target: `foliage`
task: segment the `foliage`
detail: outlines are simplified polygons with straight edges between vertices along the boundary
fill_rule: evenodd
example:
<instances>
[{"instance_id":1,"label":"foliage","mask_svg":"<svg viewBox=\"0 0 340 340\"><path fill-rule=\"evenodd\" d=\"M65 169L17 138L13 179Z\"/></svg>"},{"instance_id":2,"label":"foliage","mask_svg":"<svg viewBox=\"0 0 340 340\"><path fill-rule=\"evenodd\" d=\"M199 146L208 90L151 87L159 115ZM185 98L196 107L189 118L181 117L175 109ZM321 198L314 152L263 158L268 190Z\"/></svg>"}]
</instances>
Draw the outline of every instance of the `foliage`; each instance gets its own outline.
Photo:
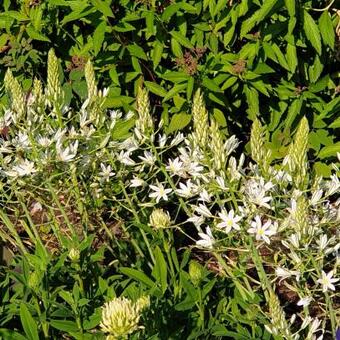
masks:
<instances>
[{"instance_id":1,"label":"foliage","mask_svg":"<svg viewBox=\"0 0 340 340\"><path fill-rule=\"evenodd\" d=\"M303 117L282 162L272 162L265 128L256 119L251 134L251 159L239 150L240 141L234 136L226 138L216 121L208 115L201 92L196 93L191 114L193 122L186 133L169 133L162 120L158 123L151 115L152 110L146 88L139 88L135 113L106 110L105 101L110 96L106 89L98 90L91 61L85 66L86 98L79 109L70 106L61 83L58 65L54 52L50 50L46 86L35 80L32 92L28 97L9 70L6 75L5 85L11 101L1 117L1 183L0 236L10 257L2 267L0 335L6 339L72 338L79 339L113 339L117 333L117 315L121 315L125 335L133 339L217 339L225 337L237 339L303 339L323 336L332 337L339 326L339 234L339 162L334 163L331 179L315 176L307 159L309 127L307 119Z\"/></svg>"},{"instance_id":2,"label":"foliage","mask_svg":"<svg viewBox=\"0 0 340 340\"><path fill-rule=\"evenodd\" d=\"M1 34L0 39L2 74L8 66L19 75L26 91L32 86L32 74L40 74L43 80L47 51L53 46L67 71L65 90L69 99L75 94L83 100L86 96L86 84L84 78L84 67L88 59L94 59L96 72L100 75L102 86L110 87L110 95L106 104L109 108L123 108L126 112L131 109L137 89L141 83L150 91L154 117L161 117L169 133L184 128L190 123L191 117L187 113L197 88L202 89L210 113L229 134L237 133L246 142L251 121L257 117L266 124L270 137L268 144L272 159L280 159L285 155L298 121L306 115L311 123L309 138L311 158L318 160L315 166L317 172L329 176L331 168L320 162L339 153L339 145L335 137L339 128L339 75L336 71L339 67L339 17L334 1L252 0L131 1L87 0L76 1L54 0L4 0L0 17Z\"/></svg>"}]
</instances>

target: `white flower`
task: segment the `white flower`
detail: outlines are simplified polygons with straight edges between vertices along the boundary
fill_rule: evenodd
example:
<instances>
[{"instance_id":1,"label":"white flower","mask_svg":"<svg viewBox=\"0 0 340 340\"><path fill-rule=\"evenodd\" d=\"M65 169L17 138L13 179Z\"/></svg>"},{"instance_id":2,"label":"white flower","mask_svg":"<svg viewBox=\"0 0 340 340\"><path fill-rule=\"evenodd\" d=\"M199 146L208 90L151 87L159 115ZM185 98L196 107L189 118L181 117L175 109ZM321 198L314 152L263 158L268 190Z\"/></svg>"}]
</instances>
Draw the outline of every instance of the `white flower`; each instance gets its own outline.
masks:
<instances>
[{"instance_id":1,"label":"white flower","mask_svg":"<svg viewBox=\"0 0 340 340\"><path fill-rule=\"evenodd\" d=\"M271 236L275 234L277 229L276 225L272 225L272 223L269 219L263 226L260 216L256 215L258 216L255 216L255 220L251 224L251 228L248 229L248 233L257 235L256 236L256 240L261 240L261 239L267 243L268 244L270 244L270 240L268 236Z\"/></svg>"},{"instance_id":2,"label":"white flower","mask_svg":"<svg viewBox=\"0 0 340 340\"><path fill-rule=\"evenodd\" d=\"M160 183L159 182L156 186L154 185L150 185L150 188L155 192L150 193L148 197L155 198L157 203L162 199L166 201L168 200L168 198L167 194L168 194L173 190L171 189L165 189L163 185Z\"/></svg>"},{"instance_id":3,"label":"white flower","mask_svg":"<svg viewBox=\"0 0 340 340\"><path fill-rule=\"evenodd\" d=\"M225 142L224 146L226 153L226 157L232 153L232 152L236 150L236 149L240 143L237 138L233 135Z\"/></svg>"},{"instance_id":4,"label":"white flower","mask_svg":"<svg viewBox=\"0 0 340 340\"><path fill-rule=\"evenodd\" d=\"M271 209L271 207L268 203L273 199L269 196L266 196L267 191L271 190L274 186L271 182L269 182L265 183L263 178L261 176L261 178L257 180L253 179L249 180L246 184L245 187L245 191L247 195L250 202L256 204L256 205L265 207L269 209Z\"/></svg>"},{"instance_id":5,"label":"white flower","mask_svg":"<svg viewBox=\"0 0 340 340\"><path fill-rule=\"evenodd\" d=\"M217 224L217 228L223 229L224 232L228 233L232 230L230 229L240 230L240 225L239 227L238 222L242 219L241 216L235 215L234 216L234 211L232 208L228 213L223 207L221 211L218 215L222 220L223 221Z\"/></svg>"},{"instance_id":6,"label":"white flower","mask_svg":"<svg viewBox=\"0 0 340 340\"><path fill-rule=\"evenodd\" d=\"M167 170L174 175L183 176L184 176L185 172L183 163L177 156L174 160L170 159L169 158L168 164L166 167Z\"/></svg>"},{"instance_id":7,"label":"white flower","mask_svg":"<svg viewBox=\"0 0 340 340\"><path fill-rule=\"evenodd\" d=\"M197 241L196 240L196 245L211 249L213 248L213 245L215 241L211 231L210 227L207 227L206 229L206 233L201 233L203 232L198 233L198 234L201 239Z\"/></svg>"},{"instance_id":8,"label":"white flower","mask_svg":"<svg viewBox=\"0 0 340 340\"><path fill-rule=\"evenodd\" d=\"M289 270L282 267L277 267L275 271L276 276L282 279L280 281L284 280L292 276L296 276L296 279L298 282L301 274L299 271Z\"/></svg>"},{"instance_id":9,"label":"white flower","mask_svg":"<svg viewBox=\"0 0 340 340\"><path fill-rule=\"evenodd\" d=\"M322 285L323 292L325 292L329 289L334 291L335 290L335 286L332 284L339 281L339 278L332 278L333 274L333 270L332 270L326 274L323 270L322 273L322 277L316 281Z\"/></svg>"},{"instance_id":10,"label":"white flower","mask_svg":"<svg viewBox=\"0 0 340 340\"><path fill-rule=\"evenodd\" d=\"M144 185L145 181L135 176L134 177L130 182L130 187L139 187Z\"/></svg>"},{"instance_id":11,"label":"white flower","mask_svg":"<svg viewBox=\"0 0 340 340\"><path fill-rule=\"evenodd\" d=\"M176 192L180 196L188 198L194 196L197 190L197 186L191 182L190 178L189 180L187 180L186 184L182 183L179 183L180 189L177 189Z\"/></svg>"},{"instance_id":12,"label":"white flower","mask_svg":"<svg viewBox=\"0 0 340 340\"><path fill-rule=\"evenodd\" d=\"M198 200L200 201L207 202L211 202L211 196L205 189L200 193L199 198Z\"/></svg>"},{"instance_id":13,"label":"white flower","mask_svg":"<svg viewBox=\"0 0 340 340\"><path fill-rule=\"evenodd\" d=\"M34 168L34 163L28 160L23 160L22 162L12 168L12 170L5 172L8 176L15 177L21 177L33 174L34 173L38 171Z\"/></svg>"},{"instance_id":14,"label":"white flower","mask_svg":"<svg viewBox=\"0 0 340 340\"><path fill-rule=\"evenodd\" d=\"M322 189L315 191L312 196L310 200L310 205L314 206L315 205L319 202L323 194L323 193Z\"/></svg>"},{"instance_id":15,"label":"white flower","mask_svg":"<svg viewBox=\"0 0 340 340\"><path fill-rule=\"evenodd\" d=\"M297 303L298 307L299 306L307 307L310 304L313 299L312 297L306 296L308 297L301 298Z\"/></svg>"},{"instance_id":16,"label":"white flower","mask_svg":"<svg viewBox=\"0 0 340 340\"><path fill-rule=\"evenodd\" d=\"M148 151L144 151L144 156L139 156L139 157L143 162L143 163L147 164L151 166L154 165L155 161L156 161L156 157L151 153L153 152Z\"/></svg>"},{"instance_id":17,"label":"white flower","mask_svg":"<svg viewBox=\"0 0 340 340\"><path fill-rule=\"evenodd\" d=\"M328 182L328 190L326 194L326 196L328 196L333 195L333 194L338 192L340 188L340 181L337 175L336 174L332 174L334 175L331 175L331 181Z\"/></svg>"},{"instance_id":18,"label":"white flower","mask_svg":"<svg viewBox=\"0 0 340 340\"><path fill-rule=\"evenodd\" d=\"M167 140L167 138L166 134L162 134L164 135L159 135L158 141L159 143L159 145L162 149L165 145Z\"/></svg>"},{"instance_id":19,"label":"white flower","mask_svg":"<svg viewBox=\"0 0 340 340\"><path fill-rule=\"evenodd\" d=\"M204 218L203 216L191 215L193 216L189 218L188 217L187 222L192 222L197 228L201 226L204 222Z\"/></svg>"},{"instance_id":20,"label":"white flower","mask_svg":"<svg viewBox=\"0 0 340 340\"><path fill-rule=\"evenodd\" d=\"M76 141L73 145L67 146L63 151L62 147L61 142L59 139L56 144L57 158L60 161L64 162L68 162L72 160L76 156L77 152L78 145L78 141Z\"/></svg>"},{"instance_id":21,"label":"white flower","mask_svg":"<svg viewBox=\"0 0 340 340\"><path fill-rule=\"evenodd\" d=\"M202 204L198 204L200 205L195 207L195 211L199 214L209 218L209 217L213 217L213 216L209 210L205 205Z\"/></svg>"},{"instance_id":22,"label":"white flower","mask_svg":"<svg viewBox=\"0 0 340 340\"><path fill-rule=\"evenodd\" d=\"M106 166L102 163L100 164L102 172L99 172L99 176L101 176L104 181L108 182L110 177L114 176L116 174L112 171L112 167L110 165Z\"/></svg>"},{"instance_id":23,"label":"white flower","mask_svg":"<svg viewBox=\"0 0 340 340\"><path fill-rule=\"evenodd\" d=\"M178 133L172 140L170 144L172 146L178 145L180 143L184 140L184 136L183 133Z\"/></svg>"},{"instance_id":24,"label":"white flower","mask_svg":"<svg viewBox=\"0 0 340 340\"><path fill-rule=\"evenodd\" d=\"M228 188L223 177L219 176L217 178L216 176L216 181L219 186L222 190L227 190Z\"/></svg>"},{"instance_id":25,"label":"white flower","mask_svg":"<svg viewBox=\"0 0 340 340\"><path fill-rule=\"evenodd\" d=\"M118 161L126 165L132 166L136 164L135 163L130 157L130 152L128 151L124 151L122 150L117 156Z\"/></svg>"},{"instance_id":26,"label":"white flower","mask_svg":"<svg viewBox=\"0 0 340 340\"><path fill-rule=\"evenodd\" d=\"M41 146L46 148L48 147L52 144L52 140L47 137L42 136L38 136L37 141Z\"/></svg>"}]
</instances>

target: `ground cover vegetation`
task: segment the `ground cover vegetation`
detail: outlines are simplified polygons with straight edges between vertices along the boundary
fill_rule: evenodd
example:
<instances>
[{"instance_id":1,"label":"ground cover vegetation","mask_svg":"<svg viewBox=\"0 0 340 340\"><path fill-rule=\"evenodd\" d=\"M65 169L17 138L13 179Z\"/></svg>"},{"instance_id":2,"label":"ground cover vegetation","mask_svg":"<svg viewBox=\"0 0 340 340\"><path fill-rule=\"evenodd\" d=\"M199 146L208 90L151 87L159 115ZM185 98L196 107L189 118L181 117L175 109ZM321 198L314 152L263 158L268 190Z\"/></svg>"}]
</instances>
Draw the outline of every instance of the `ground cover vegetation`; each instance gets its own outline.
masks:
<instances>
[{"instance_id":1,"label":"ground cover vegetation","mask_svg":"<svg viewBox=\"0 0 340 340\"><path fill-rule=\"evenodd\" d=\"M2 261L0 269L0 339L333 339L340 326L340 233L340 152L337 134L339 127L339 12L334 1L173 1L165 2L143 1L3 1L0 17L1 110L0 119L0 230Z\"/></svg>"}]
</instances>

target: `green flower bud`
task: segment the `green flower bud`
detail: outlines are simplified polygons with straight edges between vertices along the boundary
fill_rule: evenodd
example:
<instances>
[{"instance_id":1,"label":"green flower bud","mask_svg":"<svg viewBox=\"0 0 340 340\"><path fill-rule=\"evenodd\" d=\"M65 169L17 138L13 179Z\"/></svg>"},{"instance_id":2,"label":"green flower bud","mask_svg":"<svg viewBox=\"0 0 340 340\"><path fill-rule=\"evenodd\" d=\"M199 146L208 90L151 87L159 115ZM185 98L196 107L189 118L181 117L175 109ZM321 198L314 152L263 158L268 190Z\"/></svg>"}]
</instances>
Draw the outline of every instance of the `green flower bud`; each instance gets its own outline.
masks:
<instances>
[{"instance_id":1,"label":"green flower bud","mask_svg":"<svg viewBox=\"0 0 340 340\"><path fill-rule=\"evenodd\" d=\"M156 229L167 228L170 226L171 222L170 216L168 212L166 212L162 209L155 209L150 216L150 222L149 220L150 225Z\"/></svg>"}]
</instances>

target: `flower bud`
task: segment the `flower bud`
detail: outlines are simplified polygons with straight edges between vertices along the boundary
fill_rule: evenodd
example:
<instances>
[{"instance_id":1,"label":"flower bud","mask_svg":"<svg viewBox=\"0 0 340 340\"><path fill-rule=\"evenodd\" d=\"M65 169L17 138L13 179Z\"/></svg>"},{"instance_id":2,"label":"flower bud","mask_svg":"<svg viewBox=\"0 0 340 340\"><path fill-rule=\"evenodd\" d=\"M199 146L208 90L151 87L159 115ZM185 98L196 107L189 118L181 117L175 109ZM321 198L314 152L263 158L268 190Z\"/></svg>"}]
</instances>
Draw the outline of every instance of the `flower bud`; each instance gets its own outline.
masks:
<instances>
[{"instance_id":1,"label":"flower bud","mask_svg":"<svg viewBox=\"0 0 340 340\"><path fill-rule=\"evenodd\" d=\"M170 216L168 212L166 212L162 209L156 209L151 213L150 218L150 222L149 220L150 225L156 229L167 228L170 226L171 222Z\"/></svg>"}]
</instances>

